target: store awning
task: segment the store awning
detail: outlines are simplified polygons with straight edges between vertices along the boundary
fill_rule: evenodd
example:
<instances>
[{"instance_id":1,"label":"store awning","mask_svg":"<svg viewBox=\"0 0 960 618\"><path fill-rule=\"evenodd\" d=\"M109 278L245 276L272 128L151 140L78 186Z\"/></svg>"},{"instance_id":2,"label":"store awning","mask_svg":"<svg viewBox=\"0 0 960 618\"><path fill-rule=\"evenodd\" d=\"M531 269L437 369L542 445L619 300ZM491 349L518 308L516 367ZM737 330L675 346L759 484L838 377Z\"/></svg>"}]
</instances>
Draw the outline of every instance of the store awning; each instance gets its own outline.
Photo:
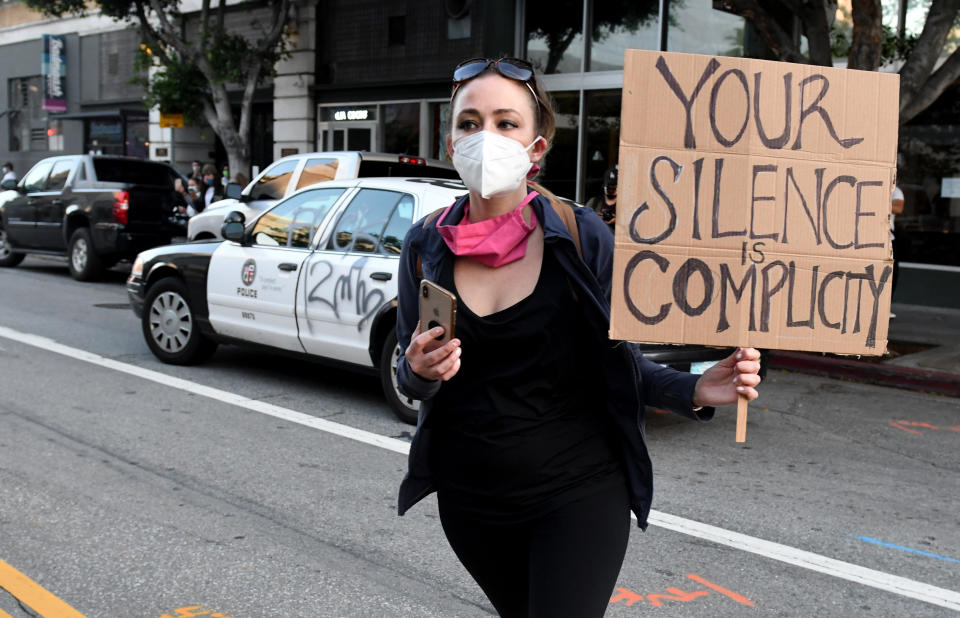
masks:
<instances>
[{"instance_id":1,"label":"store awning","mask_svg":"<svg viewBox=\"0 0 960 618\"><path fill-rule=\"evenodd\" d=\"M106 109L108 110L85 111L57 114L49 114L48 119L71 120L98 119L120 119L128 117L141 118L146 119L148 116L147 112L142 110L118 109Z\"/></svg>"}]
</instances>

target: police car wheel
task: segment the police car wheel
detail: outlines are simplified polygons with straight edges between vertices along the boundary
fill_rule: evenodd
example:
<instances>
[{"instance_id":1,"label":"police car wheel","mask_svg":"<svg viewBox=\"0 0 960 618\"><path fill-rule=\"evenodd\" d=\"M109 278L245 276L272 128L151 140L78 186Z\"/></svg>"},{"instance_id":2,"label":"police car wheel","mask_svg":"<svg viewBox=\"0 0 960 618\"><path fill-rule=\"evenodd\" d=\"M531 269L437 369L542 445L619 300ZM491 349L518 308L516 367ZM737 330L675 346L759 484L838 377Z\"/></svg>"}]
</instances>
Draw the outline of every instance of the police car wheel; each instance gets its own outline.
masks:
<instances>
[{"instance_id":1,"label":"police car wheel","mask_svg":"<svg viewBox=\"0 0 960 618\"><path fill-rule=\"evenodd\" d=\"M68 263L71 276L77 281L91 281L97 279L103 271L103 266L94 249L90 232L88 228L83 227L76 230L70 238L68 249Z\"/></svg>"},{"instance_id":2,"label":"police car wheel","mask_svg":"<svg viewBox=\"0 0 960 618\"><path fill-rule=\"evenodd\" d=\"M161 280L149 288L145 301L145 308L141 320L143 333L147 343L153 354L162 361L169 364L186 365L198 363L209 357L217 347L217 343L201 335L185 285L178 279L169 277Z\"/></svg>"},{"instance_id":3,"label":"police car wheel","mask_svg":"<svg viewBox=\"0 0 960 618\"><path fill-rule=\"evenodd\" d=\"M24 259L25 255L22 253L17 253L12 251L8 243L6 232L0 227L0 267L12 267L17 265Z\"/></svg>"},{"instance_id":4,"label":"police car wheel","mask_svg":"<svg viewBox=\"0 0 960 618\"><path fill-rule=\"evenodd\" d=\"M414 425L417 423L420 401L412 399L400 392L397 383L397 366L401 353L396 336L395 328L388 333L381 350L380 363L379 367L382 387L386 398L396 416L403 422Z\"/></svg>"}]
</instances>

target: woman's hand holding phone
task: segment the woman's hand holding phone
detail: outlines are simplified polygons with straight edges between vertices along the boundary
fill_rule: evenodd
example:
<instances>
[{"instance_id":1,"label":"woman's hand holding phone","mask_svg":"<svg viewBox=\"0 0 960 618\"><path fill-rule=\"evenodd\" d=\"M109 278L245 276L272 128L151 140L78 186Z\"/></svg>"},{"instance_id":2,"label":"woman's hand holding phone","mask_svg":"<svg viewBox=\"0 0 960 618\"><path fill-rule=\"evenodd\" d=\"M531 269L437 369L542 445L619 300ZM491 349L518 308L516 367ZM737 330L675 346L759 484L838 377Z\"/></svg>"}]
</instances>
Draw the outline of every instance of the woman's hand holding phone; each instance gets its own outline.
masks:
<instances>
[{"instance_id":1,"label":"woman's hand holding phone","mask_svg":"<svg viewBox=\"0 0 960 618\"><path fill-rule=\"evenodd\" d=\"M453 339L439 346L437 339L444 334L444 328L440 325L421 333L421 328L419 324L411 341L405 352L406 359L414 373L427 380L449 380L459 372L461 351L459 339Z\"/></svg>"}]
</instances>

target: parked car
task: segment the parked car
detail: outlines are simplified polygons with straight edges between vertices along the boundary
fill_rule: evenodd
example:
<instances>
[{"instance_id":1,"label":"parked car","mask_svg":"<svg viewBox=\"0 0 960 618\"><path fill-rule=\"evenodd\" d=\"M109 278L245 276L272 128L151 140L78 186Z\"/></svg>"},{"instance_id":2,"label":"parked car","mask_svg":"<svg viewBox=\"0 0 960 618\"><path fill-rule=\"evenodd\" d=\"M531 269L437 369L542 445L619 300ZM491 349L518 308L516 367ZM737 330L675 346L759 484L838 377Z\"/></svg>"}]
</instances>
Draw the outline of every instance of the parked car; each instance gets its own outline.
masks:
<instances>
[{"instance_id":1,"label":"parked car","mask_svg":"<svg viewBox=\"0 0 960 618\"><path fill-rule=\"evenodd\" d=\"M397 390L396 367L401 353L395 335L398 266L403 240L410 225L428 213L452 203L467 188L450 180L417 178L370 178L324 182L296 192L248 223L242 212L227 212L222 225L229 241L212 240L154 248L137 256L126 284L133 312L140 318L144 337L154 356L169 364L202 363L221 343L257 345L315 360L331 361L365 372L378 373L384 394L395 414L405 422L416 423L419 404ZM645 346L649 359L698 373L729 354L729 350L694 346Z\"/></svg>"},{"instance_id":2,"label":"parked car","mask_svg":"<svg viewBox=\"0 0 960 618\"><path fill-rule=\"evenodd\" d=\"M220 231L224 216L232 210L242 212L247 219L251 219L292 193L317 182L366 177L426 177L455 180L459 184L459 176L451 164L440 161L404 155L350 151L300 153L279 159L266 168L245 187L234 184L226 186L227 198L213 203L207 209L191 218L188 224L187 239L192 240L222 238Z\"/></svg>"},{"instance_id":3,"label":"parked car","mask_svg":"<svg viewBox=\"0 0 960 618\"><path fill-rule=\"evenodd\" d=\"M84 155L68 155L43 159L27 172L20 181L5 181L0 194L0 266L11 267L20 263L28 253L66 255L71 275L79 281L96 279L104 269L123 259L132 259L142 250L169 243L174 236L184 234L171 217L176 198L173 181L180 174L167 164L134 158Z\"/></svg>"}]
</instances>

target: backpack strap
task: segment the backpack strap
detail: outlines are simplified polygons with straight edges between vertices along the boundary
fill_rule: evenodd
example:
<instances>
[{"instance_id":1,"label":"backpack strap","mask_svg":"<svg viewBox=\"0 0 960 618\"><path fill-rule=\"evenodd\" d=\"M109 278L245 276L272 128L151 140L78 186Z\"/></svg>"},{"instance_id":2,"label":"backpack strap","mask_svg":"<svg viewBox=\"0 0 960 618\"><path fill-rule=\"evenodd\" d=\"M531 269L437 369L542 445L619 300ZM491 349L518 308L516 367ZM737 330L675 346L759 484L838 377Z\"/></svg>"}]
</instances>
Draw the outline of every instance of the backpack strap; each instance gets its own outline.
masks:
<instances>
[{"instance_id":1,"label":"backpack strap","mask_svg":"<svg viewBox=\"0 0 960 618\"><path fill-rule=\"evenodd\" d=\"M562 220L571 236L581 260L583 260L583 254L579 234L579 230L573 206L562 201L557 198L550 198L550 204L556 213Z\"/></svg>"},{"instance_id":2,"label":"backpack strap","mask_svg":"<svg viewBox=\"0 0 960 618\"><path fill-rule=\"evenodd\" d=\"M424 218L422 226L424 229L446 210L446 207L441 207L432 212ZM416 263L416 271L418 279L422 279L423 274L422 271L422 264L420 256L417 254Z\"/></svg>"}]
</instances>

